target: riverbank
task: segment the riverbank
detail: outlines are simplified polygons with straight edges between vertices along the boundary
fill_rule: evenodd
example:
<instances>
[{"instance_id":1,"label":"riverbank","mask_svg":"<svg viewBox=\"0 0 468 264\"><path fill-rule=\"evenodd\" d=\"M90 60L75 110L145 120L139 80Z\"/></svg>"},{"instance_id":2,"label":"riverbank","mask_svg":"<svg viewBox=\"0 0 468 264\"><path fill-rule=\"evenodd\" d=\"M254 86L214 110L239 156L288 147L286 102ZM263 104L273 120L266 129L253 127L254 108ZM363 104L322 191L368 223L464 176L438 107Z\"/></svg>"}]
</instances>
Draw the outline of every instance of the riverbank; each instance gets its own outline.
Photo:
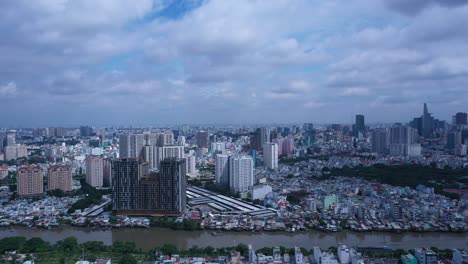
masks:
<instances>
[{"instance_id":1,"label":"riverbank","mask_svg":"<svg viewBox=\"0 0 468 264\"><path fill-rule=\"evenodd\" d=\"M282 245L288 247L298 246L310 249L314 246L325 248L335 246L340 243L350 246L361 246L365 247L380 246L387 246L394 248L410 249L417 247L428 247L433 246L443 248L449 248L464 247L468 238L467 233L442 233L438 232L416 233L403 233L397 234L385 232L355 232L347 230L335 233L330 233L311 231L297 233L279 232L224 232L219 235L213 235L211 231L192 231L172 230L165 228L124 228L108 230L93 230L92 228L62 227L48 230L44 229L16 227L0 228L0 238L15 236L22 236L28 238L39 237L51 243L56 242L70 236L76 237L80 243L91 241L100 241L107 245L111 245L114 241L125 241L134 242L137 247L148 249L166 244L171 244L183 249L187 249L193 246L205 247L214 245L224 247L235 245L241 242L251 244L256 248L271 247Z\"/></svg>"}]
</instances>

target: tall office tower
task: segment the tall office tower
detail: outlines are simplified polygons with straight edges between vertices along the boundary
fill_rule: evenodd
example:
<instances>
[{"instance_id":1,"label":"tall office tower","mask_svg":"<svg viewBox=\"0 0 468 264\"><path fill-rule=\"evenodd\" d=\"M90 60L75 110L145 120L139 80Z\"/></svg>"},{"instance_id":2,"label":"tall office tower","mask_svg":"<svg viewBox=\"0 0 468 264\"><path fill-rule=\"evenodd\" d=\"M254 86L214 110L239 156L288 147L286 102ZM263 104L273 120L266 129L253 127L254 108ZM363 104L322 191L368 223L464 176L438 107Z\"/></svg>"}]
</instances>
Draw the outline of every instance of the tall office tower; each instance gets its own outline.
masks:
<instances>
[{"instance_id":1,"label":"tall office tower","mask_svg":"<svg viewBox=\"0 0 468 264\"><path fill-rule=\"evenodd\" d=\"M139 181L142 176L146 174L144 164L135 158L122 158L117 160L112 160L111 167L112 165L112 190L113 210L117 213L124 213L138 210L138 204L139 196L138 198Z\"/></svg>"},{"instance_id":2,"label":"tall office tower","mask_svg":"<svg viewBox=\"0 0 468 264\"><path fill-rule=\"evenodd\" d=\"M106 159L103 159L103 186L106 187L112 187L112 163L111 159Z\"/></svg>"},{"instance_id":3,"label":"tall office tower","mask_svg":"<svg viewBox=\"0 0 468 264\"><path fill-rule=\"evenodd\" d=\"M260 145L262 149L264 145L266 143L272 142L271 141L271 129L269 128L262 127L260 130Z\"/></svg>"},{"instance_id":4,"label":"tall office tower","mask_svg":"<svg viewBox=\"0 0 468 264\"><path fill-rule=\"evenodd\" d=\"M253 161L251 157L243 155L233 156L229 157L229 185L232 192L244 192L249 191L252 187L254 183L254 177Z\"/></svg>"},{"instance_id":5,"label":"tall office tower","mask_svg":"<svg viewBox=\"0 0 468 264\"><path fill-rule=\"evenodd\" d=\"M263 147L263 158L264 164L267 168L275 170L278 169L278 147L277 143L265 143Z\"/></svg>"},{"instance_id":6,"label":"tall office tower","mask_svg":"<svg viewBox=\"0 0 468 264\"><path fill-rule=\"evenodd\" d=\"M463 144L462 137L462 132L460 131L450 131L447 136L447 148L453 150L458 146Z\"/></svg>"},{"instance_id":7,"label":"tall office tower","mask_svg":"<svg viewBox=\"0 0 468 264\"><path fill-rule=\"evenodd\" d=\"M366 132L365 121L364 115L356 115L355 119L354 132L354 136L358 138L361 138L366 136Z\"/></svg>"},{"instance_id":8,"label":"tall office tower","mask_svg":"<svg viewBox=\"0 0 468 264\"><path fill-rule=\"evenodd\" d=\"M43 195L43 169L39 166L29 165L18 168L17 181L17 188L18 196L23 197Z\"/></svg>"},{"instance_id":9,"label":"tall office tower","mask_svg":"<svg viewBox=\"0 0 468 264\"><path fill-rule=\"evenodd\" d=\"M404 126L399 126L397 127L392 127L390 130L390 155L397 156L417 156L421 155L421 145L416 143L418 135L417 130L413 128Z\"/></svg>"},{"instance_id":10,"label":"tall office tower","mask_svg":"<svg viewBox=\"0 0 468 264\"><path fill-rule=\"evenodd\" d=\"M251 135L250 140L250 147L252 150L261 151L262 149L261 143L261 139L260 130L258 129Z\"/></svg>"},{"instance_id":11,"label":"tall office tower","mask_svg":"<svg viewBox=\"0 0 468 264\"><path fill-rule=\"evenodd\" d=\"M192 174L196 173L196 157L193 155L190 155L186 156L186 170L187 174Z\"/></svg>"},{"instance_id":12,"label":"tall office tower","mask_svg":"<svg viewBox=\"0 0 468 264\"><path fill-rule=\"evenodd\" d=\"M216 184L220 186L228 186L229 184L229 156L225 154L218 154L217 156L216 154L215 169L215 176Z\"/></svg>"},{"instance_id":13,"label":"tall office tower","mask_svg":"<svg viewBox=\"0 0 468 264\"><path fill-rule=\"evenodd\" d=\"M104 176L104 163L103 158L102 158L98 156L87 156L85 161L86 165L86 182L90 185L94 187L101 187L103 186Z\"/></svg>"},{"instance_id":14,"label":"tall office tower","mask_svg":"<svg viewBox=\"0 0 468 264\"><path fill-rule=\"evenodd\" d=\"M187 185L185 159L168 158L161 161L160 168L161 197L161 201L162 211L170 213L179 214L183 213L186 207L186 183Z\"/></svg>"},{"instance_id":15,"label":"tall office tower","mask_svg":"<svg viewBox=\"0 0 468 264\"><path fill-rule=\"evenodd\" d=\"M208 132L204 131L199 131L197 134L197 145L202 148L208 148L209 139L207 138L209 137Z\"/></svg>"},{"instance_id":16,"label":"tall office tower","mask_svg":"<svg viewBox=\"0 0 468 264\"><path fill-rule=\"evenodd\" d=\"M4 149L4 158L6 161L13 160L23 157L27 157L28 156L28 152L27 147L26 145L15 144L13 145L7 145Z\"/></svg>"},{"instance_id":17,"label":"tall office tower","mask_svg":"<svg viewBox=\"0 0 468 264\"><path fill-rule=\"evenodd\" d=\"M7 146L11 146L16 145L16 130L10 130L6 132L5 144L3 145Z\"/></svg>"},{"instance_id":18,"label":"tall office tower","mask_svg":"<svg viewBox=\"0 0 468 264\"><path fill-rule=\"evenodd\" d=\"M215 142L211 143L211 153L220 153L224 154L226 151L226 143L224 142Z\"/></svg>"},{"instance_id":19,"label":"tall office tower","mask_svg":"<svg viewBox=\"0 0 468 264\"><path fill-rule=\"evenodd\" d=\"M126 134L122 134L120 135L119 136L119 157L122 158L130 158L130 135Z\"/></svg>"},{"instance_id":20,"label":"tall office tower","mask_svg":"<svg viewBox=\"0 0 468 264\"><path fill-rule=\"evenodd\" d=\"M377 153L384 154L388 153L389 149L389 142L390 138L389 133L387 129L376 129L372 131L371 136L371 141L372 151Z\"/></svg>"},{"instance_id":21,"label":"tall office tower","mask_svg":"<svg viewBox=\"0 0 468 264\"><path fill-rule=\"evenodd\" d=\"M58 189L63 191L64 192L68 192L72 191L72 167L69 165L50 165L48 169L48 191L54 190Z\"/></svg>"},{"instance_id":22,"label":"tall office tower","mask_svg":"<svg viewBox=\"0 0 468 264\"><path fill-rule=\"evenodd\" d=\"M424 103L422 121L422 134L424 137L428 137L432 134L433 130L433 117L429 114L428 110L427 105L428 104Z\"/></svg>"},{"instance_id":23,"label":"tall office tower","mask_svg":"<svg viewBox=\"0 0 468 264\"><path fill-rule=\"evenodd\" d=\"M464 126L468 125L468 114L465 112L459 112L457 113L456 113L453 119L454 119L454 123L453 124L457 126Z\"/></svg>"},{"instance_id":24,"label":"tall office tower","mask_svg":"<svg viewBox=\"0 0 468 264\"><path fill-rule=\"evenodd\" d=\"M155 158L155 162L156 168L159 168L161 161L168 158L174 158L181 159L185 158L184 146L175 145L171 145L173 146L168 146L158 147L154 148L155 152L154 156Z\"/></svg>"},{"instance_id":25,"label":"tall office tower","mask_svg":"<svg viewBox=\"0 0 468 264\"><path fill-rule=\"evenodd\" d=\"M93 129L89 126L80 126L80 136L83 137L90 137L92 134L93 133Z\"/></svg>"},{"instance_id":26,"label":"tall office tower","mask_svg":"<svg viewBox=\"0 0 468 264\"><path fill-rule=\"evenodd\" d=\"M446 124L445 121L441 121L437 119L436 119L428 112L428 108L426 103L424 103L423 114L421 117L415 118L410 122L410 126L418 130L418 134L423 137L427 138L433 135L434 132L439 129L445 129Z\"/></svg>"}]
</instances>

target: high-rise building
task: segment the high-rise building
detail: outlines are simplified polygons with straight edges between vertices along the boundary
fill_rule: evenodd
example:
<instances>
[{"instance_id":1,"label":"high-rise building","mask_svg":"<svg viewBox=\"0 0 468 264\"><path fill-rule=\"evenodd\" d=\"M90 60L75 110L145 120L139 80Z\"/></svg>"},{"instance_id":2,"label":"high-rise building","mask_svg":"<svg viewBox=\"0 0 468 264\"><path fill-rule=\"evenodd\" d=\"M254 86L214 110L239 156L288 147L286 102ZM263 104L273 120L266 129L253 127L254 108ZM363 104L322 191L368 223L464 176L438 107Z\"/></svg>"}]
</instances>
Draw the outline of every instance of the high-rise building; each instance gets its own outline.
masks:
<instances>
[{"instance_id":1,"label":"high-rise building","mask_svg":"<svg viewBox=\"0 0 468 264\"><path fill-rule=\"evenodd\" d=\"M93 129L89 126L80 126L80 136L83 137L90 137L92 134L93 133Z\"/></svg>"},{"instance_id":2,"label":"high-rise building","mask_svg":"<svg viewBox=\"0 0 468 264\"><path fill-rule=\"evenodd\" d=\"M166 132L158 133L157 135L158 137L156 145L160 147L169 145L173 145L174 143L174 134L170 131L164 131Z\"/></svg>"},{"instance_id":3,"label":"high-rise building","mask_svg":"<svg viewBox=\"0 0 468 264\"><path fill-rule=\"evenodd\" d=\"M371 141L372 151L378 153L383 154L387 154L389 150L390 140L390 135L387 129L376 129L372 131L371 136Z\"/></svg>"},{"instance_id":4,"label":"high-rise building","mask_svg":"<svg viewBox=\"0 0 468 264\"><path fill-rule=\"evenodd\" d=\"M254 183L254 177L253 161L250 156L242 155L232 156L229 159L229 183L231 191L236 192L245 192L249 191L252 187Z\"/></svg>"},{"instance_id":5,"label":"high-rise building","mask_svg":"<svg viewBox=\"0 0 468 264\"><path fill-rule=\"evenodd\" d=\"M272 142L271 141L271 129L269 128L264 127L260 128L260 145L262 149L264 145L266 143Z\"/></svg>"},{"instance_id":6,"label":"high-rise building","mask_svg":"<svg viewBox=\"0 0 468 264\"><path fill-rule=\"evenodd\" d=\"M26 145L15 144L13 145L7 145L4 149L4 155L5 153L4 159L8 161L9 160L13 160L24 157L28 157L28 150Z\"/></svg>"},{"instance_id":7,"label":"high-rise building","mask_svg":"<svg viewBox=\"0 0 468 264\"><path fill-rule=\"evenodd\" d=\"M186 156L186 173L189 175L195 174L196 172L196 157L193 155L190 155Z\"/></svg>"},{"instance_id":8,"label":"high-rise building","mask_svg":"<svg viewBox=\"0 0 468 264\"><path fill-rule=\"evenodd\" d=\"M129 135L125 134L123 134L119 136L119 157L122 158L139 158L142 156L142 152L144 144L144 135L142 134L133 134Z\"/></svg>"},{"instance_id":9,"label":"high-rise building","mask_svg":"<svg viewBox=\"0 0 468 264\"><path fill-rule=\"evenodd\" d=\"M278 147L277 143L265 143L263 147L263 158L264 164L267 168L275 170L278 169Z\"/></svg>"},{"instance_id":10,"label":"high-rise building","mask_svg":"<svg viewBox=\"0 0 468 264\"><path fill-rule=\"evenodd\" d=\"M418 135L417 130L413 128L404 126L399 126L390 128L390 155L395 156L417 156L421 155L421 145L417 143L416 144Z\"/></svg>"},{"instance_id":11,"label":"high-rise building","mask_svg":"<svg viewBox=\"0 0 468 264\"><path fill-rule=\"evenodd\" d=\"M10 130L8 131L7 131L4 145L7 146L11 146L16 145L16 130Z\"/></svg>"},{"instance_id":12,"label":"high-rise building","mask_svg":"<svg viewBox=\"0 0 468 264\"><path fill-rule=\"evenodd\" d=\"M365 118L364 115L356 115L355 117L354 132L354 136L357 138L361 138L366 136Z\"/></svg>"},{"instance_id":13,"label":"high-rise building","mask_svg":"<svg viewBox=\"0 0 468 264\"><path fill-rule=\"evenodd\" d=\"M63 191L64 192L68 192L72 191L72 167L69 165L50 165L48 169L48 191L50 191L58 189Z\"/></svg>"},{"instance_id":14,"label":"high-rise building","mask_svg":"<svg viewBox=\"0 0 468 264\"><path fill-rule=\"evenodd\" d=\"M122 134L120 135L119 136L119 157L122 158L130 158L130 135L126 134Z\"/></svg>"},{"instance_id":15,"label":"high-rise building","mask_svg":"<svg viewBox=\"0 0 468 264\"><path fill-rule=\"evenodd\" d=\"M433 127L433 117L429 114L428 110L427 105L428 104L424 103L422 121L422 136L427 137L429 137L432 133L434 128Z\"/></svg>"},{"instance_id":16,"label":"high-rise building","mask_svg":"<svg viewBox=\"0 0 468 264\"><path fill-rule=\"evenodd\" d=\"M156 168L159 168L160 166L161 161L168 158L174 158L181 159L185 158L185 156L184 147L179 145L166 145L168 146L158 147L154 148L155 152L154 156L155 158L155 162Z\"/></svg>"},{"instance_id":17,"label":"high-rise building","mask_svg":"<svg viewBox=\"0 0 468 264\"><path fill-rule=\"evenodd\" d=\"M135 158L122 158L117 160L113 160L111 165L112 167L112 190L113 210L117 213L122 213L134 211L139 209L138 198L139 181L142 176L146 174L144 170L144 164Z\"/></svg>"},{"instance_id":18,"label":"high-rise building","mask_svg":"<svg viewBox=\"0 0 468 264\"><path fill-rule=\"evenodd\" d=\"M19 168L17 175L17 188L18 196L23 197L38 196L43 194L43 170L40 166L28 165Z\"/></svg>"},{"instance_id":19,"label":"high-rise building","mask_svg":"<svg viewBox=\"0 0 468 264\"><path fill-rule=\"evenodd\" d=\"M187 182L186 177L186 170L185 159L167 158L161 161L159 175L160 173L161 195L161 203L162 211L173 214L179 214L183 213L186 207L186 186Z\"/></svg>"},{"instance_id":20,"label":"high-rise building","mask_svg":"<svg viewBox=\"0 0 468 264\"><path fill-rule=\"evenodd\" d=\"M86 182L90 185L94 187L101 187L103 186L104 176L104 162L102 157L96 156L87 156L85 161L86 165Z\"/></svg>"},{"instance_id":21,"label":"high-rise building","mask_svg":"<svg viewBox=\"0 0 468 264\"><path fill-rule=\"evenodd\" d=\"M156 153L156 149L157 147L153 145L145 145L142 152L143 160L148 163L149 168L152 169L158 168L160 166L157 164Z\"/></svg>"},{"instance_id":22,"label":"high-rise building","mask_svg":"<svg viewBox=\"0 0 468 264\"><path fill-rule=\"evenodd\" d=\"M158 173L150 173L144 176L140 179L139 190L139 209L129 213L131 214L150 215L165 215L174 216L182 214L184 212L186 205L186 191L185 160L181 159L170 158L164 160L161 164L161 171Z\"/></svg>"},{"instance_id":23,"label":"high-rise building","mask_svg":"<svg viewBox=\"0 0 468 264\"><path fill-rule=\"evenodd\" d=\"M459 126L464 126L468 125L468 114L465 112L460 112L456 113L453 119L454 121L454 125Z\"/></svg>"},{"instance_id":24,"label":"high-rise building","mask_svg":"<svg viewBox=\"0 0 468 264\"><path fill-rule=\"evenodd\" d=\"M260 151L262 150L261 139L260 130L258 129L251 135L250 140L250 148L253 150Z\"/></svg>"},{"instance_id":25,"label":"high-rise building","mask_svg":"<svg viewBox=\"0 0 468 264\"><path fill-rule=\"evenodd\" d=\"M209 137L208 132L204 131L199 131L197 134L197 145L202 148L208 148L209 139L207 138Z\"/></svg>"},{"instance_id":26,"label":"high-rise building","mask_svg":"<svg viewBox=\"0 0 468 264\"><path fill-rule=\"evenodd\" d=\"M103 186L106 187L111 187L112 185L112 163L111 159L103 159Z\"/></svg>"},{"instance_id":27,"label":"high-rise building","mask_svg":"<svg viewBox=\"0 0 468 264\"><path fill-rule=\"evenodd\" d=\"M423 114L421 117L415 118L410 122L410 126L413 128L417 129L419 135L425 138L432 136L434 132L438 129L444 129L446 124L445 125L445 121L441 121L437 119L436 119L428 112L428 108L426 103L424 103L423 110Z\"/></svg>"},{"instance_id":28,"label":"high-rise building","mask_svg":"<svg viewBox=\"0 0 468 264\"><path fill-rule=\"evenodd\" d=\"M217 156L216 154L215 171L215 176L216 184L222 186L228 186L229 184L229 156L225 154L218 154Z\"/></svg>"},{"instance_id":29,"label":"high-rise building","mask_svg":"<svg viewBox=\"0 0 468 264\"><path fill-rule=\"evenodd\" d=\"M211 143L211 153L220 153L224 154L226 151L226 143L224 142L215 142Z\"/></svg>"}]
</instances>

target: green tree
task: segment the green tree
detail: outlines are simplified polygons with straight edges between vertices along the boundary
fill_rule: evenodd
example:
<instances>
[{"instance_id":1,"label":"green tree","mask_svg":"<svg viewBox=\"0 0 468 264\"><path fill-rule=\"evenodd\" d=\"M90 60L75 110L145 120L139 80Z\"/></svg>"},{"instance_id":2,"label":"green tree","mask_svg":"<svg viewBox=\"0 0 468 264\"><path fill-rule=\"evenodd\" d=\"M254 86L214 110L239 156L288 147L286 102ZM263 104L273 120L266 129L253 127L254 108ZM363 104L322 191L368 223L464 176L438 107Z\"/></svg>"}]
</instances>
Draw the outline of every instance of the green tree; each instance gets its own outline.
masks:
<instances>
[{"instance_id":1,"label":"green tree","mask_svg":"<svg viewBox=\"0 0 468 264\"><path fill-rule=\"evenodd\" d=\"M45 252L49 250L50 248L50 244L42 239L37 237L35 237L30 239L25 242L22 250L23 252L32 253L41 252Z\"/></svg>"},{"instance_id":2,"label":"green tree","mask_svg":"<svg viewBox=\"0 0 468 264\"><path fill-rule=\"evenodd\" d=\"M248 252L248 246L245 244L241 243L237 245L235 249L237 251L239 251L242 256L247 256Z\"/></svg>"},{"instance_id":3,"label":"green tree","mask_svg":"<svg viewBox=\"0 0 468 264\"><path fill-rule=\"evenodd\" d=\"M122 256L119 261L118 263L121 264L137 264L137 260L131 255L127 254L127 255Z\"/></svg>"},{"instance_id":4,"label":"green tree","mask_svg":"<svg viewBox=\"0 0 468 264\"><path fill-rule=\"evenodd\" d=\"M175 245L169 244L164 244L161 248L161 250L162 254L166 255L170 255L177 254L179 252L177 247Z\"/></svg>"},{"instance_id":5,"label":"green tree","mask_svg":"<svg viewBox=\"0 0 468 264\"><path fill-rule=\"evenodd\" d=\"M76 238L74 237L68 237L58 242L57 243L58 246L62 251L67 252L73 252L77 250L78 248L78 243Z\"/></svg>"}]
</instances>

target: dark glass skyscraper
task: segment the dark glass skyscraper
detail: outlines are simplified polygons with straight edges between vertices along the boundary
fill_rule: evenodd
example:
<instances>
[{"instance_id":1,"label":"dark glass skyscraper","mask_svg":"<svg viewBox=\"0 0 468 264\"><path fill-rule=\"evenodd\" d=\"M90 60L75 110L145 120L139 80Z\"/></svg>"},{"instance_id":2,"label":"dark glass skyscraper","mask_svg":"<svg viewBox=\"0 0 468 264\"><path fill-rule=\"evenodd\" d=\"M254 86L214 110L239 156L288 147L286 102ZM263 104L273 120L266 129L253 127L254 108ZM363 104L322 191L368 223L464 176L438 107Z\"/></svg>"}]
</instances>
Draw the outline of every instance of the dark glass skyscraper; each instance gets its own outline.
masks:
<instances>
[{"instance_id":1,"label":"dark glass skyscraper","mask_svg":"<svg viewBox=\"0 0 468 264\"><path fill-rule=\"evenodd\" d=\"M162 161L161 160L160 171L161 208L166 213L178 214L182 213L186 207L186 170L185 159L168 158Z\"/></svg>"},{"instance_id":2,"label":"dark glass skyscraper","mask_svg":"<svg viewBox=\"0 0 468 264\"><path fill-rule=\"evenodd\" d=\"M143 165L138 159L134 158L122 158L124 159L112 160L112 187L113 209L115 211L118 213L123 211L136 210L139 208L138 199L139 180L143 174Z\"/></svg>"},{"instance_id":3,"label":"dark glass skyscraper","mask_svg":"<svg viewBox=\"0 0 468 264\"><path fill-rule=\"evenodd\" d=\"M354 135L355 137L359 137L360 135L365 136L366 134L365 120L364 115L356 115L355 120L354 131Z\"/></svg>"}]
</instances>

